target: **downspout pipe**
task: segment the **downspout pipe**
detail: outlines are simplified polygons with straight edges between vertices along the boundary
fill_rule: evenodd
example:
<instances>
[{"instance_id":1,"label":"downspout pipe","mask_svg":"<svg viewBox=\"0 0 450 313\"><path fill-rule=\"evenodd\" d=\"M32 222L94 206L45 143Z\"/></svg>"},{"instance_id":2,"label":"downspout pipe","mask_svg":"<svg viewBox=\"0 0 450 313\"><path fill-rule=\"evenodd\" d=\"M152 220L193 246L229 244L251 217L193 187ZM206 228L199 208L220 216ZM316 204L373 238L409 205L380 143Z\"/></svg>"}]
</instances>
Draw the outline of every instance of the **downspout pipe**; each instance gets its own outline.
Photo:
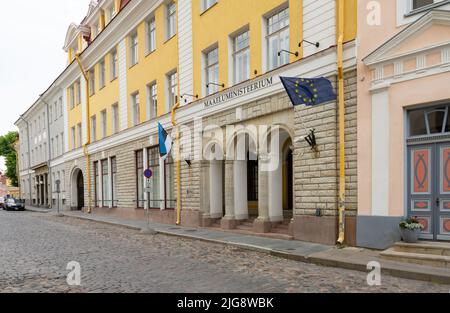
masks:
<instances>
[{"instance_id":1,"label":"downspout pipe","mask_svg":"<svg viewBox=\"0 0 450 313\"><path fill-rule=\"evenodd\" d=\"M92 206L91 185L91 179L90 160L90 156L88 151L88 147L90 143L90 107L89 84L89 76L85 71L79 58L79 53L75 54L75 58L79 66L81 73L82 73L86 83L86 123L87 139L83 146L83 151L86 161L87 178L88 198L88 206L87 213L91 214L92 210Z\"/></svg>"},{"instance_id":2,"label":"downspout pipe","mask_svg":"<svg viewBox=\"0 0 450 313\"><path fill-rule=\"evenodd\" d=\"M345 240L345 214L346 208L345 197L346 189L345 182L346 184L345 169L345 102L344 79L343 56L344 32L345 4L345 0L337 0L338 26L337 55L338 83L338 94L339 126L339 204L339 232L337 242L339 245L343 245Z\"/></svg>"}]
</instances>

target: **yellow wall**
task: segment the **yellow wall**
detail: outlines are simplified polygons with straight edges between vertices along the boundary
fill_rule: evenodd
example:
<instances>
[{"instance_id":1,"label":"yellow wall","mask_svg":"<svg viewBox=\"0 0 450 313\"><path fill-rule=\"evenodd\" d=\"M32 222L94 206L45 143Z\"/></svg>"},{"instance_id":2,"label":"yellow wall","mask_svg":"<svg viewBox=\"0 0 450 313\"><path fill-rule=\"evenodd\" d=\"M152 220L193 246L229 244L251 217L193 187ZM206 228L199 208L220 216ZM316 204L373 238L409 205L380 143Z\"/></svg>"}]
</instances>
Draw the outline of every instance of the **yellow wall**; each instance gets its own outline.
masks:
<instances>
[{"instance_id":1,"label":"yellow wall","mask_svg":"<svg viewBox=\"0 0 450 313\"><path fill-rule=\"evenodd\" d=\"M158 116L167 113L167 83L166 74L178 68L177 35L166 41L165 26L165 6L161 5L155 10L156 31L157 35L156 50L149 54L146 53L147 48L146 41L146 22L144 21L137 26L138 38L138 63L130 68L130 37L127 38L127 67L128 125L132 126L131 95L139 91L140 107L140 122L145 121L147 116L147 85L156 81L158 92Z\"/></svg>"},{"instance_id":2,"label":"yellow wall","mask_svg":"<svg viewBox=\"0 0 450 313\"><path fill-rule=\"evenodd\" d=\"M262 74L262 30L263 16L282 5L288 2L284 0L248 0L244 1L236 0L228 0L226 1L220 1L215 5L205 12L201 13L200 1L193 1L194 72L194 86L195 94L203 95L202 94L202 52L218 42L219 50L219 81L228 87L229 47L229 36L249 24L250 36L250 79ZM302 0L289 0L290 14L290 39L292 51L299 51L299 57L291 56L291 61L298 60L301 56L301 50L297 45L301 41L302 31ZM258 74L253 74L256 69Z\"/></svg>"},{"instance_id":3,"label":"yellow wall","mask_svg":"<svg viewBox=\"0 0 450 313\"><path fill-rule=\"evenodd\" d=\"M95 93L90 98L90 117L96 115L96 136L95 140L100 140L102 135L101 122L101 112L106 109L107 125L106 137L112 135L112 105L119 103L119 79L117 78L111 81L111 56L109 52L104 56L105 68L105 86L100 90L100 63L95 64Z\"/></svg>"},{"instance_id":4,"label":"yellow wall","mask_svg":"<svg viewBox=\"0 0 450 313\"><path fill-rule=\"evenodd\" d=\"M72 148L76 147L72 141L72 138L71 129L74 125L75 126L75 130L78 124L82 122L82 106L81 104L77 105L75 105L73 109L71 109L70 102L71 94L70 87L69 87L66 92L67 92L67 99L68 99L66 108L68 112L68 128L66 131L68 132L69 144L69 149L74 149ZM86 91L83 89L81 89L81 93L83 93ZM77 141L80 138L76 138Z\"/></svg>"}]
</instances>

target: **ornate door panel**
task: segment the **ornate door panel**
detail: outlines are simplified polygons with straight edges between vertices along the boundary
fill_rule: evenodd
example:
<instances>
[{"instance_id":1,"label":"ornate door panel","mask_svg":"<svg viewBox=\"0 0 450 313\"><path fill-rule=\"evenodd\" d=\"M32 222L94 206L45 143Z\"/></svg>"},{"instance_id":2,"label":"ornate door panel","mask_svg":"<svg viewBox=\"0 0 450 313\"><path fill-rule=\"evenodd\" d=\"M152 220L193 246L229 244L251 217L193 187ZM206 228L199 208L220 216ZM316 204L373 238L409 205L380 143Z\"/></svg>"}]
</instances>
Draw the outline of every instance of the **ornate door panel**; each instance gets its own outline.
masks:
<instances>
[{"instance_id":1,"label":"ornate door panel","mask_svg":"<svg viewBox=\"0 0 450 313\"><path fill-rule=\"evenodd\" d=\"M422 146L409 147L409 182L408 187L409 193L408 216L417 217L419 220L425 227L421 234L421 238L426 239L434 239L434 222L433 218L434 206L434 185L435 175L433 175L434 167L433 161L434 157L434 145L426 145Z\"/></svg>"},{"instance_id":2,"label":"ornate door panel","mask_svg":"<svg viewBox=\"0 0 450 313\"><path fill-rule=\"evenodd\" d=\"M432 144L416 146L412 146L408 148L408 166L409 170L408 177L408 197L409 201L408 206L408 216L417 218L424 226L421 236L422 239L435 240L450 240L450 143L444 144Z\"/></svg>"},{"instance_id":3,"label":"ornate door panel","mask_svg":"<svg viewBox=\"0 0 450 313\"><path fill-rule=\"evenodd\" d=\"M434 218L435 220L435 239L440 240L450 240L450 143L446 144L441 144L437 145L437 150L439 154L438 160L439 164L438 171L438 186L436 203L437 205Z\"/></svg>"}]
</instances>

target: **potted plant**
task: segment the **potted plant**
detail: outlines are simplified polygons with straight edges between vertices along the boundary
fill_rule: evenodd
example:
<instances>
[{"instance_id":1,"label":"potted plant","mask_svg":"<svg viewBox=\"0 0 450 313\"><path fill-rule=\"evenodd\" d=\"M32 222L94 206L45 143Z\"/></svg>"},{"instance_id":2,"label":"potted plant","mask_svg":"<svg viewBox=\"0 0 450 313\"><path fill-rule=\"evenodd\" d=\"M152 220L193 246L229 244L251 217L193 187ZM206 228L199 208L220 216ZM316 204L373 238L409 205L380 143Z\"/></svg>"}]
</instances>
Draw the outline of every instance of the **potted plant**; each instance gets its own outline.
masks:
<instances>
[{"instance_id":1,"label":"potted plant","mask_svg":"<svg viewBox=\"0 0 450 313\"><path fill-rule=\"evenodd\" d=\"M409 218L402 221L399 225L403 241L407 243L417 243L420 232L424 229L424 226L416 219L418 218L412 217L414 218Z\"/></svg>"}]
</instances>

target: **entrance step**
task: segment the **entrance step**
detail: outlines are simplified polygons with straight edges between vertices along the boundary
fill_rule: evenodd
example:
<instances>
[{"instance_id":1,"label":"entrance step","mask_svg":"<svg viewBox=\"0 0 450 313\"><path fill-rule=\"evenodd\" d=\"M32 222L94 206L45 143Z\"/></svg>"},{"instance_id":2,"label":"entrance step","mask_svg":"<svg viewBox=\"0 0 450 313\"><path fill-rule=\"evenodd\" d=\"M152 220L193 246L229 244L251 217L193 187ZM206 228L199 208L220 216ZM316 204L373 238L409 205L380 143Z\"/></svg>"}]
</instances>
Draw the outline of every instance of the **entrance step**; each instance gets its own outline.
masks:
<instances>
[{"instance_id":1,"label":"entrance step","mask_svg":"<svg viewBox=\"0 0 450 313\"><path fill-rule=\"evenodd\" d=\"M382 259L406 263L409 263L427 266L450 269L450 244L445 243L425 242L410 244L399 242L389 249L380 253Z\"/></svg>"},{"instance_id":2,"label":"entrance step","mask_svg":"<svg viewBox=\"0 0 450 313\"><path fill-rule=\"evenodd\" d=\"M281 222L273 225L272 228L271 232L274 233L281 234L290 235L289 230L290 219L286 219Z\"/></svg>"}]
</instances>

